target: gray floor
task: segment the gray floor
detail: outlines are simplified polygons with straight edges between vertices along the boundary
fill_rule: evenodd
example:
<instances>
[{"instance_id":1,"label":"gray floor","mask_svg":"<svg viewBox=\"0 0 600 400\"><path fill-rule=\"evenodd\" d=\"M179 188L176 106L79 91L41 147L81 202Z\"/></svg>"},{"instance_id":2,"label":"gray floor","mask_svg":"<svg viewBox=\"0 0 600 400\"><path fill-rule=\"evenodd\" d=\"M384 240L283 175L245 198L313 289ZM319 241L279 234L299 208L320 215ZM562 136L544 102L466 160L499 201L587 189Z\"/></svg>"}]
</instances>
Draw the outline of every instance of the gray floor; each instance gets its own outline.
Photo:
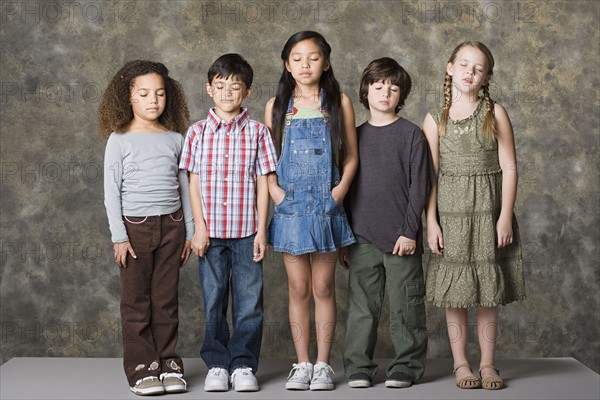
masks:
<instances>
[{"instance_id":1,"label":"gray floor","mask_svg":"<svg viewBox=\"0 0 600 400\"><path fill-rule=\"evenodd\" d=\"M405 389L387 389L384 385L386 360L379 360L380 371L371 389L349 389L345 382L341 363L338 359L331 364L337 373L335 377L336 389L330 392L316 392L286 391L283 386L292 362L283 360L262 360L258 375L261 391L253 393L238 393L231 391L224 393L207 393L203 391L203 381L206 369L201 359L185 359L186 376L189 386L188 393L167 396L172 399L356 399L596 399L600 399L600 376L572 358L500 359L497 364L505 381L506 388L500 391L464 390L456 388L451 374L451 359L428 360L426 375L420 383ZM110 358L14 358L0 367L0 399L51 399L55 400L80 399L140 399L129 391L122 369L122 360Z\"/></svg>"}]
</instances>

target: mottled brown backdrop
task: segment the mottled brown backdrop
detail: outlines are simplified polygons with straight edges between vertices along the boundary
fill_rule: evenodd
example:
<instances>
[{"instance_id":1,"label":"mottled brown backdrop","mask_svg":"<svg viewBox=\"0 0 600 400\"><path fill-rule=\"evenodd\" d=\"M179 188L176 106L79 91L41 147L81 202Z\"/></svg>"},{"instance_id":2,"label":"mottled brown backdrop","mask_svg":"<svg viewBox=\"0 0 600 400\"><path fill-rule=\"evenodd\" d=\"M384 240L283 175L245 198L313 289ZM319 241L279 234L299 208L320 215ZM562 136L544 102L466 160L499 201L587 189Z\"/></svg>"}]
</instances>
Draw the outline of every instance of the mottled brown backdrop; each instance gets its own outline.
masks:
<instances>
[{"instance_id":1,"label":"mottled brown backdrop","mask_svg":"<svg viewBox=\"0 0 600 400\"><path fill-rule=\"evenodd\" d=\"M142 58L162 61L185 87L193 120L203 119L211 102L204 90L207 69L213 60L225 52L240 52L255 69L255 92L246 103L255 118L262 119L265 101L273 95L281 69L279 54L286 39L297 30L312 29L322 32L333 47L332 62L338 81L354 101L359 125L368 115L356 99L361 71L372 60L386 55L397 59L411 74L414 84L402 115L420 125L427 111L441 103L444 64L455 45L464 40L480 40L488 45L497 59L491 94L508 109L514 126L520 173L516 214L520 223L526 267L527 301L502 307L498 349L500 358L572 356L599 372L599 174L599 2L595 1L298 1L28 1L1 1L1 69L1 361L28 356L119 357L121 353L119 325L119 283L103 203L102 174L104 143L95 133L98 102L109 79L125 61ZM287 321L287 284L280 254L270 254L265 264L265 332L262 355L266 358L294 359L294 352ZM203 318L196 260L192 260L182 269L179 349L183 357L197 357L203 334ZM451 357L442 310L428 306L429 358ZM347 272L339 267L336 286L339 316L332 357L340 358L345 330ZM387 357L393 349L388 333L387 307L381 325L376 356ZM471 356L476 357L476 342L470 344Z\"/></svg>"}]
</instances>

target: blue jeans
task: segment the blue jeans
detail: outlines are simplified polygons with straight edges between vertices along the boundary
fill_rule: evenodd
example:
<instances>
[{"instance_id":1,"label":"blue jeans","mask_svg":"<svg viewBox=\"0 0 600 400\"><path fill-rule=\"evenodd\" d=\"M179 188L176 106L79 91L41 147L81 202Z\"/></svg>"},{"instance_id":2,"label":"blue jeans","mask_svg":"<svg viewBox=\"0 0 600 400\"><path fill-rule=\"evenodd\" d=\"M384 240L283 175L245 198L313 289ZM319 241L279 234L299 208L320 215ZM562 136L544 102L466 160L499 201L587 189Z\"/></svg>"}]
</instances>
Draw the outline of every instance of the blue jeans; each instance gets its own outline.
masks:
<instances>
[{"instance_id":1,"label":"blue jeans","mask_svg":"<svg viewBox=\"0 0 600 400\"><path fill-rule=\"evenodd\" d=\"M204 340L200 353L208 368L218 367L226 369L231 372L240 367L250 367L256 372L260 353L263 325L263 279L262 262L257 263L253 261L253 246L255 235L240 239L223 239L211 238L209 247L204 257L199 257L199 270L206 320ZM231 285L233 331L230 333L227 321L227 315L230 287Z\"/></svg>"}]
</instances>

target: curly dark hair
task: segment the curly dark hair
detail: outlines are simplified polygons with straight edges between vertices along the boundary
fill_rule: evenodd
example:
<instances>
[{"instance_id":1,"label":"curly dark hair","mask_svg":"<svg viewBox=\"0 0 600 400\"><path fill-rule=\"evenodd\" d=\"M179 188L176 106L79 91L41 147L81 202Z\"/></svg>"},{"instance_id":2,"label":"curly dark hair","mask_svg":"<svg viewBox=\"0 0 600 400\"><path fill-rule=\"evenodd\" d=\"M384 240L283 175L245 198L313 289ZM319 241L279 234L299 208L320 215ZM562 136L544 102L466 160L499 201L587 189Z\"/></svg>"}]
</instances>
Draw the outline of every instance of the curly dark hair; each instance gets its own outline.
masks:
<instances>
[{"instance_id":1,"label":"curly dark hair","mask_svg":"<svg viewBox=\"0 0 600 400\"><path fill-rule=\"evenodd\" d=\"M152 73L160 74L165 82L166 100L165 108L158 120L163 126L175 132L185 134L189 123L189 112L185 95L183 88L179 82L168 76L169 72L163 63L141 60L134 60L126 63L115 75L109 83L103 95L98 111L98 133L107 139L113 131L121 134L134 117L130 101L132 88L136 77Z\"/></svg>"}]
</instances>

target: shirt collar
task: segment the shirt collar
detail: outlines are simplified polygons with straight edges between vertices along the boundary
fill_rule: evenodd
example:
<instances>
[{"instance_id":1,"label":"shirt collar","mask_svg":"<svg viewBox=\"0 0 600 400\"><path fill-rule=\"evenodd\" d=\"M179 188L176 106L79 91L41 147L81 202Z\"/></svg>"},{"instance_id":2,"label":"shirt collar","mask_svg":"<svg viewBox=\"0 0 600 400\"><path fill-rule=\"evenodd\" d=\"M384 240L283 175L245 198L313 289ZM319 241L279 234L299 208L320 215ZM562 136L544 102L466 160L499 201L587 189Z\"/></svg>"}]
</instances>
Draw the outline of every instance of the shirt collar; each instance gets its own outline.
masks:
<instances>
[{"instance_id":1,"label":"shirt collar","mask_svg":"<svg viewBox=\"0 0 600 400\"><path fill-rule=\"evenodd\" d=\"M209 129L216 130L221 124L225 125L234 124L238 129L242 129L249 120L250 119L248 110L244 107L241 107L241 112L234 119L229 122L222 120L216 113L215 107L211 107L209 111L207 121Z\"/></svg>"}]
</instances>

